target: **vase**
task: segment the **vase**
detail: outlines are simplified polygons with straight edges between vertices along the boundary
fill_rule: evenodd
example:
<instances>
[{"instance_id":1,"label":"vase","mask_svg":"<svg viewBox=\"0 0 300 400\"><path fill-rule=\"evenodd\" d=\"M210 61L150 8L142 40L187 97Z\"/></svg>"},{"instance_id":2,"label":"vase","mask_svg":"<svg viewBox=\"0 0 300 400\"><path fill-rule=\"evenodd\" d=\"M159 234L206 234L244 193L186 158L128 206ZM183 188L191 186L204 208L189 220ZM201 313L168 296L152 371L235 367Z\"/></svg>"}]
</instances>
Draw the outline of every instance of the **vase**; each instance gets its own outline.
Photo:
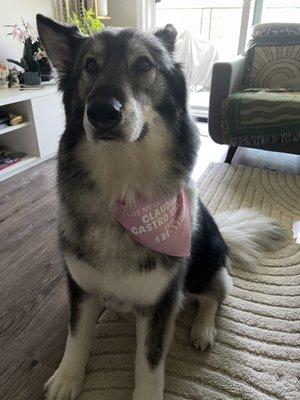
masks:
<instances>
[{"instance_id":1,"label":"vase","mask_svg":"<svg viewBox=\"0 0 300 400\"><path fill-rule=\"evenodd\" d=\"M23 78L25 86L26 85L40 85L41 83L41 78L39 72L35 71L36 72L29 71L27 71L23 73Z\"/></svg>"}]
</instances>

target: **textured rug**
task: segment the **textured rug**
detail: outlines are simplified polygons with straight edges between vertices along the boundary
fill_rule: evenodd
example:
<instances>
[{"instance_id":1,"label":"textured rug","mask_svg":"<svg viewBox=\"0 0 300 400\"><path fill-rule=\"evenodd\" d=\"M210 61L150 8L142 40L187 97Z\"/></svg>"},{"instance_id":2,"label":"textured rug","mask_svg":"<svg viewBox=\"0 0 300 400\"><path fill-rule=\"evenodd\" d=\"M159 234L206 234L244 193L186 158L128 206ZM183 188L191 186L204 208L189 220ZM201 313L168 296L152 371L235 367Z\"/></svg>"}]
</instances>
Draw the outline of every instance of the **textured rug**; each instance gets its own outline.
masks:
<instances>
[{"instance_id":1,"label":"textured rug","mask_svg":"<svg viewBox=\"0 0 300 400\"><path fill-rule=\"evenodd\" d=\"M233 270L234 290L219 310L217 318L218 335L215 345L211 351L202 354L192 348L190 340L190 327L195 311L192 305L187 305L178 319L174 343L167 359L165 400L227 400L231 399L246 400L265 400L274 399L295 400L300 398L297 377L299 373L300 359L300 247L292 240L291 227L293 222L300 219L300 177L263 170L225 164L211 164L200 179L200 196L213 214L227 209L250 208L261 211L267 215L278 219L289 231L289 240L284 248L259 261L255 274L237 269ZM88 365L88 371L81 400L130 400L133 387L135 342L135 330L134 321L106 310L100 319L96 329L96 341Z\"/></svg>"}]
</instances>

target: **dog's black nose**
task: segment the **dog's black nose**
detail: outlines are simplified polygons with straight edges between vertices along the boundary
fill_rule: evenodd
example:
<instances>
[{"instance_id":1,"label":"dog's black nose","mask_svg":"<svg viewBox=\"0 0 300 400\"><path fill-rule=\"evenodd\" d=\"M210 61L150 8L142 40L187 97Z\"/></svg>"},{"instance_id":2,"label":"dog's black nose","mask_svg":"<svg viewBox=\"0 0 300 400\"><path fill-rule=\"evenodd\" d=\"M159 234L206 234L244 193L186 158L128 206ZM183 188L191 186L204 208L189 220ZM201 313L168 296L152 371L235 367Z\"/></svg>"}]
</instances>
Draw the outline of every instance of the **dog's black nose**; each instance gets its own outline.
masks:
<instances>
[{"instance_id":1,"label":"dog's black nose","mask_svg":"<svg viewBox=\"0 0 300 400\"><path fill-rule=\"evenodd\" d=\"M112 99L107 99L99 101L94 101L89 104L87 110L87 115L89 120L95 127L100 128L111 128L120 123L122 119L123 114L122 107L121 103L115 98L110 98Z\"/></svg>"}]
</instances>

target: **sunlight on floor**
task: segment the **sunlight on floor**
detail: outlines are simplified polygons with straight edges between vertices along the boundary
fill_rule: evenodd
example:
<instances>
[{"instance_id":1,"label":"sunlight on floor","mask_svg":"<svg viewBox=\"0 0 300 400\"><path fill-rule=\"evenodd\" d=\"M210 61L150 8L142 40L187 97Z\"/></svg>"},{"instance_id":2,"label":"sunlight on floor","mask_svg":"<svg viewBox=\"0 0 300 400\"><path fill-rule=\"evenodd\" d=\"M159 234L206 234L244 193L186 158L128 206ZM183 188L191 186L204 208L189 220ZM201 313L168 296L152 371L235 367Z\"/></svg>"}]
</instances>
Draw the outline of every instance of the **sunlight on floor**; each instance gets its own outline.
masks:
<instances>
[{"instance_id":1,"label":"sunlight on floor","mask_svg":"<svg viewBox=\"0 0 300 400\"><path fill-rule=\"evenodd\" d=\"M199 127L201 139L201 144L197 160L192 176L193 181L194 179L196 182L207 167L211 162L223 162L225 158L227 152L228 146L226 145L220 145L214 142L209 136L208 131L208 127L207 123L197 123L198 128Z\"/></svg>"}]
</instances>

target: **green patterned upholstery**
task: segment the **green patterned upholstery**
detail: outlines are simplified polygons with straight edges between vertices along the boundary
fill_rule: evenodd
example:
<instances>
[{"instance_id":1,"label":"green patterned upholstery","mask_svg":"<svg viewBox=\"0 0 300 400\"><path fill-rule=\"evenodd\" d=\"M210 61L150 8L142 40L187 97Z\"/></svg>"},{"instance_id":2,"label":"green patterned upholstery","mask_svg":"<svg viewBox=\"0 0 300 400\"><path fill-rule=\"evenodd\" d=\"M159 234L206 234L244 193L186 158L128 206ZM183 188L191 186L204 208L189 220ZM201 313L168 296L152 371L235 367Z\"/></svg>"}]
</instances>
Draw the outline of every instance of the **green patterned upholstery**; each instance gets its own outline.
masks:
<instances>
[{"instance_id":1,"label":"green patterned upholstery","mask_svg":"<svg viewBox=\"0 0 300 400\"><path fill-rule=\"evenodd\" d=\"M237 92L227 98L223 104L222 119L222 123L224 138L226 142L232 145L253 145L288 142L298 142L300 137L300 92L293 92L278 90L247 89L242 92Z\"/></svg>"},{"instance_id":2,"label":"green patterned upholstery","mask_svg":"<svg viewBox=\"0 0 300 400\"><path fill-rule=\"evenodd\" d=\"M280 34L280 32L275 32L273 34L269 32L265 37L262 32L261 35L252 40L251 45L245 54L246 60L246 64L243 88L285 88L289 89L300 90L300 35L289 35L285 32Z\"/></svg>"}]
</instances>

